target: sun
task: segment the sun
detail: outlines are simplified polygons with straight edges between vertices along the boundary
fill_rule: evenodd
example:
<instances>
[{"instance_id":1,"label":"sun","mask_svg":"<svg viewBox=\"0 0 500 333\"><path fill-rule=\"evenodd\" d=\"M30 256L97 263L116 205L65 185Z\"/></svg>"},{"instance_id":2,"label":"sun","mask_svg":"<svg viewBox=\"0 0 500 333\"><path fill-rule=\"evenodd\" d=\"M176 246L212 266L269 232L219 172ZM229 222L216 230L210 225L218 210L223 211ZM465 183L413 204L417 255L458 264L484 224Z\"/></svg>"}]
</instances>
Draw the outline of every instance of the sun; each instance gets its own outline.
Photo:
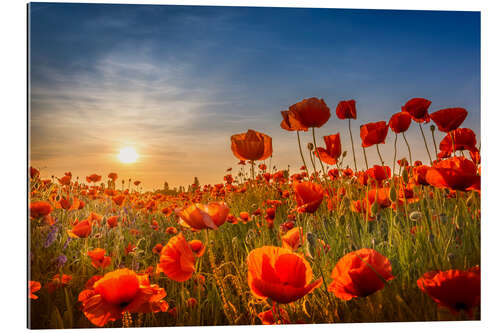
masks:
<instances>
[{"instance_id":1,"label":"sun","mask_svg":"<svg viewBox=\"0 0 500 333\"><path fill-rule=\"evenodd\" d=\"M125 147L121 149L120 149L119 153L116 157L123 163L132 163L136 162L139 156L135 149L132 147Z\"/></svg>"}]
</instances>

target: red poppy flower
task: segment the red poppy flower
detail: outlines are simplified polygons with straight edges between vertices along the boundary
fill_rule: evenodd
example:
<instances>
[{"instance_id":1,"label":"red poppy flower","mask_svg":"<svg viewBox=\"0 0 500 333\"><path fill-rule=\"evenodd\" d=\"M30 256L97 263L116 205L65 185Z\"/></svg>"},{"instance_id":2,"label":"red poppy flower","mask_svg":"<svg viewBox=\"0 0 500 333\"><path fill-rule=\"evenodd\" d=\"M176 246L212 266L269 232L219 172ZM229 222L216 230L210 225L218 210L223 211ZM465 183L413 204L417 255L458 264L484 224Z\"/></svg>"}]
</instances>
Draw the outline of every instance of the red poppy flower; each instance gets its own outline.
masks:
<instances>
[{"instance_id":1,"label":"red poppy flower","mask_svg":"<svg viewBox=\"0 0 500 333\"><path fill-rule=\"evenodd\" d=\"M326 123L329 119L331 115L330 110L326 104L323 99L319 99L315 97L311 98L305 99L289 107L289 119L295 119L299 121L302 125L308 128L311 127L320 127Z\"/></svg>"},{"instance_id":2,"label":"red poppy flower","mask_svg":"<svg viewBox=\"0 0 500 333\"><path fill-rule=\"evenodd\" d=\"M471 129L465 128L458 128L458 129L451 131L445 136L441 142L439 147L442 152L451 153L453 152L453 147L456 151L461 150L468 150L473 152L478 150L476 147L476 137L475 133Z\"/></svg>"},{"instance_id":3,"label":"red poppy flower","mask_svg":"<svg viewBox=\"0 0 500 333\"><path fill-rule=\"evenodd\" d=\"M428 112L429 107L432 102L424 98L412 98L402 107L402 111L408 112L411 116L413 120L420 123L425 122L429 122L430 118Z\"/></svg>"},{"instance_id":4,"label":"red poppy flower","mask_svg":"<svg viewBox=\"0 0 500 333\"><path fill-rule=\"evenodd\" d=\"M390 188L378 188L374 189L370 189L367 193L367 198L371 205L372 204L376 202L381 208L385 208L391 206L390 193Z\"/></svg>"},{"instance_id":5,"label":"red poppy flower","mask_svg":"<svg viewBox=\"0 0 500 333\"><path fill-rule=\"evenodd\" d=\"M332 165L336 164L338 159L342 153L342 150L340 138L340 134L339 133L327 136L324 136L324 139L326 148L318 147L315 153L324 163Z\"/></svg>"},{"instance_id":6,"label":"red poppy flower","mask_svg":"<svg viewBox=\"0 0 500 333\"><path fill-rule=\"evenodd\" d=\"M315 183L309 182L294 182L294 188L295 196L297 204L297 210L300 212L314 213L320 205L323 199L324 195L324 191L321 185Z\"/></svg>"},{"instance_id":7,"label":"red poppy flower","mask_svg":"<svg viewBox=\"0 0 500 333\"><path fill-rule=\"evenodd\" d=\"M368 177L367 182L368 183L370 178L371 179L373 180L378 184L376 185L381 186L383 181L390 178L391 176L391 171L390 167L386 166L383 166L375 165L372 167L365 171L365 175Z\"/></svg>"},{"instance_id":8,"label":"red poppy flower","mask_svg":"<svg viewBox=\"0 0 500 333\"><path fill-rule=\"evenodd\" d=\"M160 261L157 267L157 272L162 272L174 281L182 282L190 279L195 270L195 256L191 248L181 232L177 235L172 237L169 241L163 248L160 255Z\"/></svg>"},{"instance_id":9,"label":"red poppy flower","mask_svg":"<svg viewBox=\"0 0 500 333\"><path fill-rule=\"evenodd\" d=\"M86 177L87 182L90 183L94 183L100 181L102 177L101 176L96 174L92 174L92 175Z\"/></svg>"},{"instance_id":10,"label":"red poppy flower","mask_svg":"<svg viewBox=\"0 0 500 333\"><path fill-rule=\"evenodd\" d=\"M119 206L123 206L122 205L124 201L125 197L124 195L116 195L118 196L114 196L112 199L115 204Z\"/></svg>"},{"instance_id":11,"label":"red poppy flower","mask_svg":"<svg viewBox=\"0 0 500 333\"><path fill-rule=\"evenodd\" d=\"M92 262L92 266L96 268L104 268L108 267L111 263L111 257L107 256L106 255L106 250L101 248L97 248L95 249L87 252L87 255L91 258Z\"/></svg>"},{"instance_id":12,"label":"red poppy flower","mask_svg":"<svg viewBox=\"0 0 500 333\"><path fill-rule=\"evenodd\" d=\"M73 238L85 238L89 236L91 234L92 230L92 226L91 222L87 219L80 222L77 222L72 229L67 231L68 235Z\"/></svg>"},{"instance_id":13,"label":"red poppy flower","mask_svg":"<svg viewBox=\"0 0 500 333\"><path fill-rule=\"evenodd\" d=\"M289 324L291 323L290 320L289 316L285 309L281 308L279 308L279 314L280 312L279 316L277 312L278 311L276 306L273 306L273 309L268 310L262 312L258 314L258 317L261 321L263 325Z\"/></svg>"},{"instance_id":14,"label":"red poppy flower","mask_svg":"<svg viewBox=\"0 0 500 333\"><path fill-rule=\"evenodd\" d=\"M429 185L429 184L426 179L426 176L427 172L430 168L430 167L425 165L421 165L413 168L413 179L415 183L415 184L422 185Z\"/></svg>"},{"instance_id":15,"label":"red poppy flower","mask_svg":"<svg viewBox=\"0 0 500 333\"><path fill-rule=\"evenodd\" d=\"M31 179L36 178L38 178L40 174L39 170L37 170L37 169L30 166L30 177Z\"/></svg>"},{"instance_id":16,"label":"red poppy flower","mask_svg":"<svg viewBox=\"0 0 500 333\"><path fill-rule=\"evenodd\" d=\"M189 245L191 249L196 256L197 257L202 257L205 252L206 248L204 244L199 240L193 240L189 242Z\"/></svg>"},{"instance_id":17,"label":"red poppy flower","mask_svg":"<svg viewBox=\"0 0 500 333\"><path fill-rule=\"evenodd\" d=\"M411 119L412 121L411 115L407 112L399 112L392 115L392 116L389 121L389 125L393 132L397 133L401 133L407 131L411 124Z\"/></svg>"},{"instance_id":18,"label":"red poppy flower","mask_svg":"<svg viewBox=\"0 0 500 333\"><path fill-rule=\"evenodd\" d=\"M78 299L82 304L82 310L85 316L96 326L102 327L110 321L114 321L121 318L125 312L134 313L150 313L165 312L168 308L168 304L163 299L166 295L165 291L157 285L151 285L147 275L140 275L128 269L124 268L113 271L106 274L94 283L93 288L84 290L80 293Z\"/></svg>"},{"instance_id":19,"label":"red poppy flower","mask_svg":"<svg viewBox=\"0 0 500 333\"><path fill-rule=\"evenodd\" d=\"M339 119L355 119L357 118L357 114L356 109L355 100L348 100L346 101L342 101L338 103L336 110L336 114Z\"/></svg>"},{"instance_id":20,"label":"red poppy flower","mask_svg":"<svg viewBox=\"0 0 500 333\"><path fill-rule=\"evenodd\" d=\"M176 209L175 212L178 217L179 215L179 224L180 224L186 227L190 227L195 230L208 229L216 229L225 222L230 208L223 202L213 202L206 205L199 203L193 204L184 209Z\"/></svg>"},{"instance_id":21,"label":"red poppy flower","mask_svg":"<svg viewBox=\"0 0 500 333\"><path fill-rule=\"evenodd\" d=\"M454 157L439 162L435 164L430 168L428 170L426 174L426 181L431 185L437 187L465 191L470 187L477 183L480 179L480 177L477 172L477 167L473 162L463 157Z\"/></svg>"},{"instance_id":22,"label":"red poppy flower","mask_svg":"<svg viewBox=\"0 0 500 333\"><path fill-rule=\"evenodd\" d=\"M286 234L282 236L282 247L294 251L304 244L305 239L305 235L301 227L294 227L286 232Z\"/></svg>"},{"instance_id":23,"label":"red poppy flower","mask_svg":"<svg viewBox=\"0 0 500 333\"><path fill-rule=\"evenodd\" d=\"M247 259L248 271L248 283L252 293L256 298L263 299L269 298L276 302L285 304L296 301L309 293L313 290L321 285L322 280L320 279L313 281L313 274L310 266L303 256L285 248L270 246L265 246L252 250L249 254Z\"/></svg>"},{"instance_id":24,"label":"red poppy flower","mask_svg":"<svg viewBox=\"0 0 500 333\"><path fill-rule=\"evenodd\" d=\"M355 297L364 297L370 295L383 288L386 282L393 279L391 264L387 258L378 252L372 249L361 249L347 254L339 260L332 272L333 281L328 287L328 291L333 292L336 297L345 300L349 300Z\"/></svg>"},{"instance_id":25,"label":"red poppy flower","mask_svg":"<svg viewBox=\"0 0 500 333\"><path fill-rule=\"evenodd\" d=\"M167 227L165 232L168 234L173 235L177 234L178 231L177 228L176 228L172 226L168 227Z\"/></svg>"},{"instance_id":26,"label":"red poppy flower","mask_svg":"<svg viewBox=\"0 0 500 333\"><path fill-rule=\"evenodd\" d=\"M280 125L283 129L290 131L306 131L309 129L301 123L295 116L291 111L281 111L281 116L282 114L283 119Z\"/></svg>"},{"instance_id":27,"label":"red poppy flower","mask_svg":"<svg viewBox=\"0 0 500 333\"><path fill-rule=\"evenodd\" d=\"M385 143L385 141L388 131L389 127L384 120L378 122L368 123L361 126L360 131L360 136L362 140L362 147L368 147L377 144Z\"/></svg>"},{"instance_id":28,"label":"red poppy flower","mask_svg":"<svg viewBox=\"0 0 500 333\"><path fill-rule=\"evenodd\" d=\"M142 182L138 180L136 180L135 182L134 180L134 185L137 186Z\"/></svg>"},{"instance_id":29,"label":"red poppy flower","mask_svg":"<svg viewBox=\"0 0 500 333\"><path fill-rule=\"evenodd\" d=\"M29 298L32 299L38 299L38 296L34 294L36 292L40 290L41 288L41 283L37 281L29 281L28 287L29 291Z\"/></svg>"},{"instance_id":30,"label":"red poppy flower","mask_svg":"<svg viewBox=\"0 0 500 333\"><path fill-rule=\"evenodd\" d=\"M112 216L107 219L107 224L109 228L113 228L117 226L118 224L118 222L119 216Z\"/></svg>"},{"instance_id":31,"label":"red poppy flower","mask_svg":"<svg viewBox=\"0 0 500 333\"><path fill-rule=\"evenodd\" d=\"M113 173L109 173L108 175L108 179L109 177L113 182L116 181L116 180L118 177L117 173L111 172Z\"/></svg>"},{"instance_id":32,"label":"red poppy flower","mask_svg":"<svg viewBox=\"0 0 500 333\"><path fill-rule=\"evenodd\" d=\"M449 108L443 109L437 111L430 114L430 117L438 127L439 130L443 132L449 132L458 128L463 122L467 116L467 111L463 108Z\"/></svg>"},{"instance_id":33,"label":"red poppy flower","mask_svg":"<svg viewBox=\"0 0 500 333\"><path fill-rule=\"evenodd\" d=\"M480 272L479 267L475 267L468 270L432 271L425 273L422 277L417 280L417 284L420 289L427 294L440 306L448 308L454 315L464 309L472 318L473 312L473 308L480 304Z\"/></svg>"},{"instance_id":34,"label":"red poppy flower","mask_svg":"<svg viewBox=\"0 0 500 333\"><path fill-rule=\"evenodd\" d=\"M246 133L236 134L231 137L231 149L233 153L238 159L243 160L249 160L253 161L266 159L271 156L272 152L272 138L265 134L249 129Z\"/></svg>"},{"instance_id":35,"label":"red poppy flower","mask_svg":"<svg viewBox=\"0 0 500 333\"><path fill-rule=\"evenodd\" d=\"M152 252L156 254L160 254L163 248L163 245L161 243L157 243L159 244L156 244L153 248Z\"/></svg>"},{"instance_id":36,"label":"red poppy flower","mask_svg":"<svg viewBox=\"0 0 500 333\"><path fill-rule=\"evenodd\" d=\"M37 219L46 216L50 214L53 208L52 207L49 202L43 201L37 201L39 202L34 202L30 203L30 217L34 219Z\"/></svg>"}]
</instances>

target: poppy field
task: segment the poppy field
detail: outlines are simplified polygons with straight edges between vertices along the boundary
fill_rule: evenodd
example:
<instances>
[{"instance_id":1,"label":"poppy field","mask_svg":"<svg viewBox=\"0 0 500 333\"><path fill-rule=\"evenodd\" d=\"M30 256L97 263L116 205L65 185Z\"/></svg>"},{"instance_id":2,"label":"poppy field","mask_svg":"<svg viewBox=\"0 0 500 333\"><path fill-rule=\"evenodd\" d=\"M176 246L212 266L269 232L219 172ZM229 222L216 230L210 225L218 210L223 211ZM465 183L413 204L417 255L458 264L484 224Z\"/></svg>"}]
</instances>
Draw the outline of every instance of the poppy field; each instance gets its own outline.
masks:
<instances>
[{"instance_id":1,"label":"poppy field","mask_svg":"<svg viewBox=\"0 0 500 333\"><path fill-rule=\"evenodd\" d=\"M220 184L192 184L185 190L141 191L140 180L123 179L116 173L88 175L84 180L74 177L69 169L64 175L47 176L34 165L29 169L28 285L29 313L28 325L32 328L74 328L343 323L411 321L480 320L480 148L473 130L461 127L468 114L466 109L458 107L434 110L430 100L418 97L402 102L401 111L375 123L363 123L354 100L340 101L333 107L320 98L313 97L297 102L282 112L282 135L297 136L297 161L301 166L299 171L272 164L273 138L257 130L249 129L226 139L235 159L234 166L221 166ZM319 138L314 130L335 121L345 124L343 131ZM395 145L405 141L406 150L394 150L394 155L381 157L379 145ZM427 160L413 160L412 152L424 145ZM409 130L417 131L422 139L418 142L408 142L405 133ZM365 154L368 149L376 150L379 160L369 162ZM355 146L353 136L361 137L362 146Z\"/></svg>"}]
</instances>

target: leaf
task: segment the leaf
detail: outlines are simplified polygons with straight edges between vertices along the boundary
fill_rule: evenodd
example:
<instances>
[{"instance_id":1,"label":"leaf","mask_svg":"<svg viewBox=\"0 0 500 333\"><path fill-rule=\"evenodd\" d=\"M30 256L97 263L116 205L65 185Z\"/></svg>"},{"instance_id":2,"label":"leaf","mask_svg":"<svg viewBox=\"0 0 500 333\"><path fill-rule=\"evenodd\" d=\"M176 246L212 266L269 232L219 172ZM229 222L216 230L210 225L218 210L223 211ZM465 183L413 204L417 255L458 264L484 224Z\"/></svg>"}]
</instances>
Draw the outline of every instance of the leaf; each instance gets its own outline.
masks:
<instances>
[{"instance_id":1,"label":"leaf","mask_svg":"<svg viewBox=\"0 0 500 333\"><path fill-rule=\"evenodd\" d=\"M51 324L52 328L60 329L64 329L64 325L63 320L57 307L54 307L54 310L52 311L51 318Z\"/></svg>"}]
</instances>

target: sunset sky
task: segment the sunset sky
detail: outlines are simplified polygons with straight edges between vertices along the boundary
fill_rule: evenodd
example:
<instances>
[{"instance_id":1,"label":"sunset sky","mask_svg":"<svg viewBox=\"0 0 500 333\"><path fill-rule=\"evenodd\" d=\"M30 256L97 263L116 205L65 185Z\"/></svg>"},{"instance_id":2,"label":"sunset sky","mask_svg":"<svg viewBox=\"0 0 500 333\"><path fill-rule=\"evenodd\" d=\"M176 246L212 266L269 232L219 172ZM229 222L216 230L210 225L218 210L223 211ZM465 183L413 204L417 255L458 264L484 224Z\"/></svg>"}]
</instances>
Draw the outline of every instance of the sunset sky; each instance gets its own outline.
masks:
<instances>
[{"instance_id":1,"label":"sunset sky","mask_svg":"<svg viewBox=\"0 0 500 333\"><path fill-rule=\"evenodd\" d=\"M400 11L270 8L60 4L32 3L30 7L30 153L31 165L40 169L42 177L62 176L67 170L82 178L94 172L106 177L109 172L117 172L120 179L141 180L145 189L161 188L166 180L172 186L189 185L196 175L202 184L221 182L226 168L239 169L230 148L230 136L250 128L270 135L273 139L273 164L296 171L300 165L295 133L280 129L281 111L304 98L315 97L323 98L332 111L332 117L317 133L322 146L322 136L340 132L343 148L349 152L347 161L352 167L347 123L335 117L335 107L340 100L353 99L357 100L358 118L353 124L358 166L363 166L359 125L367 122L387 120L411 97L424 97L432 101L431 111L449 107L465 107L470 113L462 126L473 129L480 140L480 16L477 12ZM407 133L415 158L429 163L418 127L414 122ZM116 157L123 147L134 147L140 157L136 163L124 164ZM392 166L394 134L390 132L381 153L388 164ZM367 148L369 164L379 163L375 148ZM399 158L407 155L406 146L399 140ZM304 145L312 140L309 132L302 136ZM425 125L428 142L432 144L430 133Z\"/></svg>"}]
</instances>

